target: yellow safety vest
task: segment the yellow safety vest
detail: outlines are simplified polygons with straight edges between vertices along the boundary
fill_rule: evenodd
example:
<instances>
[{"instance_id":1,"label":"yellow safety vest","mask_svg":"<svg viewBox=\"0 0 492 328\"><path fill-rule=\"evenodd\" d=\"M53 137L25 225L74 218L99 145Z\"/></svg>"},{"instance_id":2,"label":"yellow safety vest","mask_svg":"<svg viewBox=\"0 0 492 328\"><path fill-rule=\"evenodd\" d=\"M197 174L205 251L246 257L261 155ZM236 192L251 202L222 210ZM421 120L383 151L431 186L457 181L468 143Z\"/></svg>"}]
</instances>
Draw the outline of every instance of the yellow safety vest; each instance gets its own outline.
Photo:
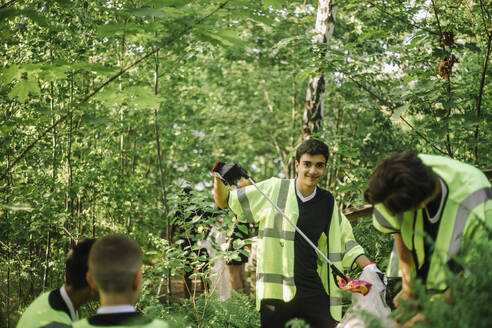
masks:
<instances>
[{"instance_id":1,"label":"yellow safety vest","mask_svg":"<svg viewBox=\"0 0 492 328\"><path fill-rule=\"evenodd\" d=\"M239 217L259 223L259 229L257 251L257 262L256 305L259 311L261 299L279 299L287 302L293 299L296 293L296 287L294 281L294 246L295 228L280 214L276 210L253 185L230 191L228 203L233 212ZM326 232L322 233L317 245L339 269L354 269L356 258L364 253L363 249L355 240L350 223L337 207L335 201L329 231L328 246ZM272 199L286 214L293 222L297 224L299 213L294 179L287 179L271 178L257 184L262 191ZM332 317L336 320L341 320L342 306L341 292L336 285L330 269L326 262L318 255L318 272L326 292L330 297L330 310Z\"/></svg>"},{"instance_id":2,"label":"yellow safety vest","mask_svg":"<svg viewBox=\"0 0 492 328\"><path fill-rule=\"evenodd\" d=\"M375 228L384 233L400 233L405 245L414 255L414 261L419 269L426 261L431 261L426 281L426 289L431 290L442 291L446 289L444 265L454 256L459 255L463 244L463 235L472 240L480 240L487 237L481 223L485 223L488 227L492 227L492 191L490 183L482 172L473 166L445 157L420 154L419 158L437 174L447 185L448 193L441 217L441 221L435 242L434 250L429 259L425 259L423 223L423 210L409 211L397 216L392 215L381 203L375 205L373 217L373 224ZM401 276L398 258L395 247L393 251L387 273L389 277Z\"/></svg>"},{"instance_id":3,"label":"yellow safety vest","mask_svg":"<svg viewBox=\"0 0 492 328\"><path fill-rule=\"evenodd\" d=\"M31 328L42 327L50 323L54 322L66 324L71 325L72 321L70 317L67 313L63 311L57 310L51 307L49 303L49 296L51 291L43 293L39 296L30 304L21 317L17 325L17 328Z\"/></svg>"}]
</instances>

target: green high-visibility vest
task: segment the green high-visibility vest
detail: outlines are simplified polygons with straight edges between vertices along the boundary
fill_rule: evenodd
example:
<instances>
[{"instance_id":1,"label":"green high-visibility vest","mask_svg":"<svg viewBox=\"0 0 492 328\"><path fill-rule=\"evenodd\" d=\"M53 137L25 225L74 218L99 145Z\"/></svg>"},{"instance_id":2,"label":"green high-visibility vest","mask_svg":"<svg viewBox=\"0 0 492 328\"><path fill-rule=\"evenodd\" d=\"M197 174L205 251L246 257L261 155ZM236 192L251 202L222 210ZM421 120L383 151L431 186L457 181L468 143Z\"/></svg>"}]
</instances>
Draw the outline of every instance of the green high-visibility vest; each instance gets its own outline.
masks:
<instances>
[{"instance_id":1,"label":"green high-visibility vest","mask_svg":"<svg viewBox=\"0 0 492 328\"><path fill-rule=\"evenodd\" d=\"M473 166L445 157L419 154L419 158L437 174L447 185L448 193L441 216L441 221L435 242L434 250L428 259L425 258L423 226L423 210L409 211L397 216L392 215L381 203L375 205L373 217L373 224L375 228L384 233L400 233L405 245L413 254L418 269L427 261L431 261L425 285L428 290L444 291L447 287L445 280L445 266L453 256L459 255L465 240L484 240L487 236L482 224L492 227L492 192L491 185L484 174ZM395 247L388 269L388 276L401 276L397 254Z\"/></svg>"},{"instance_id":2,"label":"green high-visibility vest","mask_svg":"<svg viewBox=\"0 0 492 328\"><path fill-rule=\"evenodd\" d=\"M253 185L230 191L228 205L237 216L252 222L259 222L257 254L256 306L259 311L261 299L279 299L287 302L293 299L296 293L296 287L294 281L294 245L295 229L270 203ZM341 270L354 268L356 258L364 253L363 249L355 240L350 223L337 207L335 201L328 233L329 237L327 246L327 232L323 232L318 242L319 249ZM299 213L294 179L284 179L272 178L257 184L259 188L275 202L293 222L297 223ZM336 320L341 320L342 306L341 292L336 285L330 269L326 262L318 255L318 266L317 270L326 292L330 297L330 310L332 317Z\"/></svg>"},{"instance_id":3,"label":"green high-visibility vest","mask_svg":"<svg viewBox=\"0 0 492 328\"><path fill-rule=\"evenodd\" d=\"M21 317L16 327L19 328L32 328L43 327L53 322L61 323L70 325L72 324L72 320L66 312L54 309L49 302L49 296L51 291L43 293L39 296L30 304Z\"/></svg>"},{"instance_id":4,"label":"green high-visibility vest","mask_svg":"<svg viewBox=\"0 0 492 328\"><path fill-rule=\"evenodd\" d=\"M110 326L104 325L105 328L122 328L126 327L137 328L169 328L169 325L164 321L157 319L151 319L143 316L137 320L141 322L133 321L127 325L123 325L119 324ZM78 321L73 324L73 328L81 328L102 327L97 325L91 325L88 319L84 319Z\"/></svg>"}]
</instances>

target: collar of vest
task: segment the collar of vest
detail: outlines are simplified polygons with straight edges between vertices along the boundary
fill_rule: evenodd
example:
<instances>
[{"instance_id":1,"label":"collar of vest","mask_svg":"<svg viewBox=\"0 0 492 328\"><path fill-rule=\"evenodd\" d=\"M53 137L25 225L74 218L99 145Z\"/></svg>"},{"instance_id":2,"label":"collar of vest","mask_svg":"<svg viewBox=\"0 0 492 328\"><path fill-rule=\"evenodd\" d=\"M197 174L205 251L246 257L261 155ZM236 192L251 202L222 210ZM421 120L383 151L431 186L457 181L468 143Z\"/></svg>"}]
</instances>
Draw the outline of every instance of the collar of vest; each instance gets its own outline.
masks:
<instances>
[{"instance_id":1,"label":"collar of vest","mask_svg":"<svg viewBox=\"0 0 492 328\"><path fill-rule=\"evenodd\" d=\"M107 326L124 325L129 327L134 326L138 326L148 324L152 322L152 319L142 315L140 312L125 312L121 313L98 314L89 318L88 321L91 325L100 326Z\"/></svg>"},{"instance_id":2,"label":"collar of vest","mask_svg":"<svg viewBox=\"0 0 492 328\"><path fill-rule=\"evenodd\" d=\"M60 291L59 287L58 289L54 290L50 293L48 298L49 304L54 310L59 311L65 312L68 316L70 319L71 317L70 312L68 307L64 300L63 299L60 292Z\"/></svg>"}]
</instances>

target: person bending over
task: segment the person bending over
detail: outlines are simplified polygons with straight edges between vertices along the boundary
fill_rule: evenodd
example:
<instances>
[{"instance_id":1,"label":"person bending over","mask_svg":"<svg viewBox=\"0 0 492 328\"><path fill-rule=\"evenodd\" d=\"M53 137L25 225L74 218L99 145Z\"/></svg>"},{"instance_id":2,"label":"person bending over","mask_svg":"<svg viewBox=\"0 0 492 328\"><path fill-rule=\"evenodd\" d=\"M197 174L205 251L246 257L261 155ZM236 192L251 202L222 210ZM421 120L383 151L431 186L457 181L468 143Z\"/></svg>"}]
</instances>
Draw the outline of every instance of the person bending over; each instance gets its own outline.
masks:
<instances>
[{"instance_id":1,"label":"person bending over","mask_svg":"<svg viewBox=\"0 0 492 328\"><path fill-rule=\"evenodd\" d=\"M412 274L423 281L428 292L433 293L443 293L448 287L446 281L446 267L457 272L462 269L452 260L457 256L462 256L463 250L469 247L467 241L488 238L484 224L492 228L492 193L491 184L480 170L472 166L446 157L405 152L390 156L377 166L373 173L365 194L366 201L374 205L373 224L380 232L394 234L397 254L393 254L392 259L399 257L399 261L392 261L389 266L390 276L398 276L401 267L402 283L402 291L394 298L395 306L400 298L413 298Z\"/></svg>"}]
</instances>

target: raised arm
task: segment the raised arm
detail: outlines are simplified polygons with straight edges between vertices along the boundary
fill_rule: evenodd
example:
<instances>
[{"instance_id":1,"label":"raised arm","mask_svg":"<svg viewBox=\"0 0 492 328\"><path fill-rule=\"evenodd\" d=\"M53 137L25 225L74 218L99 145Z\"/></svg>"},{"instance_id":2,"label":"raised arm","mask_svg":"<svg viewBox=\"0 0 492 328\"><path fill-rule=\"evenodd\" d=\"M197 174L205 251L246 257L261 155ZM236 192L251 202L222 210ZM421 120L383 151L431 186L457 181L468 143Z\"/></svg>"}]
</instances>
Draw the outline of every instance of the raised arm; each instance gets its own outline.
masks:
<instances>
[{"instance_id":1,"label":"raised arm","mask_svg":"<svg viewBox=\"0 0 492 328\"><path fill-rule=\"evenodd\" d=\"M217 175L218 174L214 173L214 199L216 204L219 208L224 209L228 208L228 203L229 191L228 189L220 179Z\"/></svg>"}]
</instances>

